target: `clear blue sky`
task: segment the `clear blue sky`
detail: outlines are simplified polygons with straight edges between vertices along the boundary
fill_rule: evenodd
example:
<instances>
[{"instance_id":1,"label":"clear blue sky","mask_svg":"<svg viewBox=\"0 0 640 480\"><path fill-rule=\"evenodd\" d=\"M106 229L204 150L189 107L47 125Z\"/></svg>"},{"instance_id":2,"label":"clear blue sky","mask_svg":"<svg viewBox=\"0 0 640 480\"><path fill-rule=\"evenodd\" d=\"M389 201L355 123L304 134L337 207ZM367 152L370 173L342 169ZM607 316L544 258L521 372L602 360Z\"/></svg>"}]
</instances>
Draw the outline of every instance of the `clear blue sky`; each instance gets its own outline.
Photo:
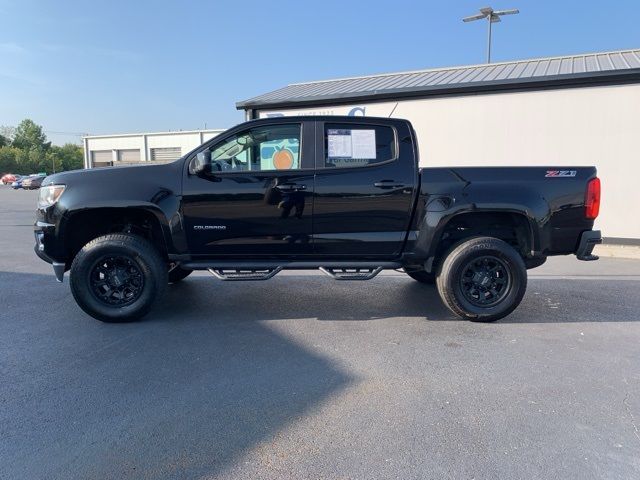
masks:
<instances>
[{"instance_id":1,"label":"clear blue sky","mask_svg":"<svg viewBox=\"0 0 640 480\"><path fill-rule=\"evenodd\" d=\"M473 14L486 3L497 9L520 8L520 15L508 17L494 28L493 57L495 61L640 47L640 1L461 0L451 1L404 0L246 1L66 1L0 0L0 125L14 125L27 116L44 126L54 144L79 138L53 132L86 132L94 134L187 129L228 127L243 120L242 113L235 109L236 102L294 82L442 66L482 63L485 53L486 22L462 23L461 17Z\"/></svg>"}]
</instances>

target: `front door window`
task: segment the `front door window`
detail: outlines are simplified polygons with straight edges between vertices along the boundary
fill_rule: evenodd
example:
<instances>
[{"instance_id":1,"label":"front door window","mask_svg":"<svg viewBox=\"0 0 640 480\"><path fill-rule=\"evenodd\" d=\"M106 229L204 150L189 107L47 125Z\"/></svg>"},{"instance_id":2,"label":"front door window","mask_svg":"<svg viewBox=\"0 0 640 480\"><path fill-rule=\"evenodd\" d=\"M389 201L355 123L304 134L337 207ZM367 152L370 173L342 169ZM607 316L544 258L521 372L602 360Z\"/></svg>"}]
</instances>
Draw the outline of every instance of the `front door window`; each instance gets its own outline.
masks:
<instances>
[{"instance_id":1,"label":"front door window","mask_svg":"<svg viewBox=\"0 0 640 480\"><path fill-rule=\"evenodd\" d=\"M254 172L269 171L295 170L301 168L300 159L300 124L285 125L258 127L235 135L212 149L212 171L250 171Z\"/></svg>"}]
</instances>

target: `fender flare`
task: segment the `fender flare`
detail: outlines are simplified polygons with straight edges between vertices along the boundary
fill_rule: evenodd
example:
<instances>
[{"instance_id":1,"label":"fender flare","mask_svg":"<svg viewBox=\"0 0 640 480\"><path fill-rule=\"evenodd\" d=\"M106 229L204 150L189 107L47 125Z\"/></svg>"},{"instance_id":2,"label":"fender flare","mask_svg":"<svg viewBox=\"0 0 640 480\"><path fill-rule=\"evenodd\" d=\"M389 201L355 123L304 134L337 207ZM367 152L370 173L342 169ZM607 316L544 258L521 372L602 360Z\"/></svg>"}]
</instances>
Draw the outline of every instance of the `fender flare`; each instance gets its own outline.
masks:
<instances>
[{"instance_id":1,"label":"fender flare","mask_svg":"<svg viewBox=\"0 0 640 480\"><path fill-rule=\"evenodd\" d=\"M73 225L74 220L80 215L86 214L94 211L96 215L100 215L100 211L122 211L123 215L135 212L142 212L154 219L159 227L162 234L163 246L166 253L170 254L176 252L176 246L174 240L174 234L182 230L182 222L178 212L174 213L174 217L178 217L177 226L175 219L167 217L166 213L156 204L148 202L117 201L107 204L88 204L77 208L73 208L66 210L60 221L57 234L62 238L73 234L68 232L68 228Z\"/></svg>"}]
</instances>

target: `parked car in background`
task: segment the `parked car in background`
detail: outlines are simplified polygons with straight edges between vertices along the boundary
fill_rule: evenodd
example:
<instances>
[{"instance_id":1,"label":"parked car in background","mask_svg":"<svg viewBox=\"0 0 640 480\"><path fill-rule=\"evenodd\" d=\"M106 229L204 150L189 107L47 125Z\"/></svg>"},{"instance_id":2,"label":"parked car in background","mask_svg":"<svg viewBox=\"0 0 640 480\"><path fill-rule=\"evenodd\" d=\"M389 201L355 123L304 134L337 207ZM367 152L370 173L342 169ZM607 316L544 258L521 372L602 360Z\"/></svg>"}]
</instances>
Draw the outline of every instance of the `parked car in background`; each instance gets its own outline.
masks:
<instances>
[{"instance_id":1,"label":"parked car in background","mask_svg":"<svg viewBox=\"0 0 640 480\"><path fill-rule=\"evenodd\" d=\"M14 182L19 181L22 177L18 175L7 173L1 177L0 182L5 185L10 185Z\"/></svg>"},{"instance_id":2,"label":"parked car in background","mask_svg":"<svg viewBox=\"0 0 640 480\"><path fill-rule=\"evenodd\" d=\"M11 187L14 189L18 189L22 188L22 184L28 177L29 176L24 176L11 183Z\"/></svg>"},{"instance_id":3,"label":"parked car in background","mask_svg":"<svg viewBox=\"0 0 640 480\"><path fill-rule=\"evenodd\" d=\"M22 182L22 188L26 190L32 190L40 188L45 177L46 179L46 174L42 173L30 176Z\"/></svg>"},{"instance_id":4,"label":"parked car in background","mask_svg":"<svg viewBox=\"0 0 640 480\"><path fill-rule=\"evenodd\" d=\"M13 189L17 189L24 188L24 184L28 179L31 184L31 180L37 177L40 177L45 178L47 174L31 174L33 175L28 175L22 176L12 183L11 185Z\"/></svg>"}]
</instances>

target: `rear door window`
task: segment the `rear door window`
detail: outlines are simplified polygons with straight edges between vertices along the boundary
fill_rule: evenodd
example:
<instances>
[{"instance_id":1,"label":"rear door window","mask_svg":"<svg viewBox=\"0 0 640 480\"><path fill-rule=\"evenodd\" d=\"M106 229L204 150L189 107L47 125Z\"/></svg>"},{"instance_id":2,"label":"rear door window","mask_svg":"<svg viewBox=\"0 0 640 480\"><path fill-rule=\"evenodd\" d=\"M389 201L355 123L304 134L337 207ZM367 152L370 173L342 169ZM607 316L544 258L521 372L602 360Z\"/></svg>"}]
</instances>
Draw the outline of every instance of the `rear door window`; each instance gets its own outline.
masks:
<instances>
[{"instance_id":1,"label":"rear door window","mask_svg":"<svg viewBox=\"0 0 640 480\"><path fill-rule=\"evenodd\" d=\"M319 166L326 168L344 168L363 167L396 159L396 141L394 129L388 126L346 123L342 124L334 123L326 123L324 129L324 164Z\"/></svg>"}]
</instances>

